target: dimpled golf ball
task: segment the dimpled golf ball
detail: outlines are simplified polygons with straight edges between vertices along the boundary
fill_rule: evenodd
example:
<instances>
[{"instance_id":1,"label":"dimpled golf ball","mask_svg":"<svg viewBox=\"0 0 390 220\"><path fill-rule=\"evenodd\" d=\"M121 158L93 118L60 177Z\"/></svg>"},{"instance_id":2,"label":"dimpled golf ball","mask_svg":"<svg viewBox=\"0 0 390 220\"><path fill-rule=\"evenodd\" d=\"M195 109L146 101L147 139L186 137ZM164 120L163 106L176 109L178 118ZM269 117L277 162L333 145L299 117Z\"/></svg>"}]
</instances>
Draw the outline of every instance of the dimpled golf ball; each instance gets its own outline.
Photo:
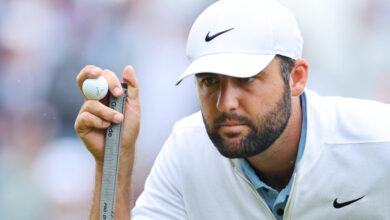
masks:
<instances>
[{"instance_id":1,"label":"dimpled golf ball","mask_svg":"<svg viewBox=\"0 0 390 220\"><path fill-rule=\"evenodd\" d=\"M93 79L86 79L83 83L82 88L83 92L86 97L86 98L94 100L99 100L105 97L108 91L108 83L106 79L102 76L97 77L99 78Z\"/></svg>"}]
</instances>

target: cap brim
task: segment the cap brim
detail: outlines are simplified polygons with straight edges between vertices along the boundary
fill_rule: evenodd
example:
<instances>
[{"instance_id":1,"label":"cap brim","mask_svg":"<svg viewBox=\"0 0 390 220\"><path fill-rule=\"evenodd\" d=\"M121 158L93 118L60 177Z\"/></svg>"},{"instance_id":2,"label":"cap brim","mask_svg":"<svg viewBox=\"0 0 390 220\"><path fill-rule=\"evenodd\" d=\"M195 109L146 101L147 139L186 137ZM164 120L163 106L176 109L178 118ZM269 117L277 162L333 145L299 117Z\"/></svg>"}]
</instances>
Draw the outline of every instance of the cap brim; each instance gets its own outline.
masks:
<instances>
[{"instance_id":1,"label":"cap brim","mask_svg":"<svg viewBox=\"0 0 390 220\"><path fill-rule=\"evenodd\" d=\"M213 54L211 55L202 56L194 60L180 77L176 83L177 85L185 78L191 75L202 73L212 73L221 74L229 76L242 78L254 76L260 72L272 61L276 54L263 55L253 54Z\"/></svg>"}]
</instances>

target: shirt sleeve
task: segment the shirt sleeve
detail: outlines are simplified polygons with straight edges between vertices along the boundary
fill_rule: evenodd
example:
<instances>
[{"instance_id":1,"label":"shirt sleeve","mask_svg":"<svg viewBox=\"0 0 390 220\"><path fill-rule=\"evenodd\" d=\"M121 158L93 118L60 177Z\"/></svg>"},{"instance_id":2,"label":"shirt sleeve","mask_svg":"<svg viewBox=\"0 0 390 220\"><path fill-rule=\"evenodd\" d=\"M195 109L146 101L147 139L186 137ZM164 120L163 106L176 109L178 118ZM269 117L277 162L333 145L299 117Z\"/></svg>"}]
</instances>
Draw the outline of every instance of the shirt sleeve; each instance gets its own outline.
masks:
<instances>
[{"instance_id":1,"label":"shirt sleeve","mask_svg":"<svg viewBox=\"0 0 390 220\"><path fill-rule=\"evenodd\" d=\"M157 157L145 184L144 190L138 199L134 208L132 211L132 220L155 220L157 219L162 220L167 219L172 220L187 219L186 213L183 200L181 186L182 182L180 173L181 173L179 161L179 154L174 132L173 132L165 143L158 156Z\"/></svg>"}]
</instances>

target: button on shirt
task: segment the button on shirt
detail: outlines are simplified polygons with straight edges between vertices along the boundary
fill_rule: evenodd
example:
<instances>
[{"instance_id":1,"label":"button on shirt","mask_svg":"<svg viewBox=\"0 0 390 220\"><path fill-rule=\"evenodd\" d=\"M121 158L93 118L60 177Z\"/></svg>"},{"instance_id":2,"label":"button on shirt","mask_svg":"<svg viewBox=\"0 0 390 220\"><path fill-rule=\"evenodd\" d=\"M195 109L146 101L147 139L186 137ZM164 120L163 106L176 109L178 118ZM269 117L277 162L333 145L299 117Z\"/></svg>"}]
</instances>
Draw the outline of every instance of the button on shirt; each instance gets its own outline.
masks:
<instances>
[{"instance_id":1,"label":"button on shirt","mask_svg":"<svg viewBox=\"0 0 390 220\"><path fill-rule=\"evenodd\" d=\"M279 220L283 219L284 210L289 196L293 181L293 175L291 178L287 186L279 192L266 184L258 177L252 167L245 158L240 159L240 163L242 170L246 177L252 184L255 188L259 194L264 200L276 218ZM302 125L300 139L299 143L297 156L294 169L294 175L296 172L296 167L299 161L302 156L305 146L306 140L307 120L306 111L306 97L304 92L300 98L302 110Z\"/></svg>"}]
</instances>

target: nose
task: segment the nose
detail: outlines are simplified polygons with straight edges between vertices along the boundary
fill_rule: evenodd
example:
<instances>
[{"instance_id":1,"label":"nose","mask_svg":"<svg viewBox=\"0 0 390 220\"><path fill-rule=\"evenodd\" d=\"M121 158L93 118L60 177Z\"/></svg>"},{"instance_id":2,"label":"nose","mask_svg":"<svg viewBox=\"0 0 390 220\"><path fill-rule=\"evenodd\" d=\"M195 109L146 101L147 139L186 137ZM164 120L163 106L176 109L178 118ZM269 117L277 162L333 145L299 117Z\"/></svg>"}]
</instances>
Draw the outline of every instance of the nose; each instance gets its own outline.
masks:
<instances>
[{"instance_id":1,"label":"nose","mask_svg":"<svg viewBox=\"0 0 390 220\"><path fill-rule=\"evenodd\" d=\"M239 96L240 92L238 87L230 80L225 80L220 83L220 88L218 96L217 104L217 108L220 112L229 113L230 113L235 110L239 107Z\"/></svg>"}]
</instances>

